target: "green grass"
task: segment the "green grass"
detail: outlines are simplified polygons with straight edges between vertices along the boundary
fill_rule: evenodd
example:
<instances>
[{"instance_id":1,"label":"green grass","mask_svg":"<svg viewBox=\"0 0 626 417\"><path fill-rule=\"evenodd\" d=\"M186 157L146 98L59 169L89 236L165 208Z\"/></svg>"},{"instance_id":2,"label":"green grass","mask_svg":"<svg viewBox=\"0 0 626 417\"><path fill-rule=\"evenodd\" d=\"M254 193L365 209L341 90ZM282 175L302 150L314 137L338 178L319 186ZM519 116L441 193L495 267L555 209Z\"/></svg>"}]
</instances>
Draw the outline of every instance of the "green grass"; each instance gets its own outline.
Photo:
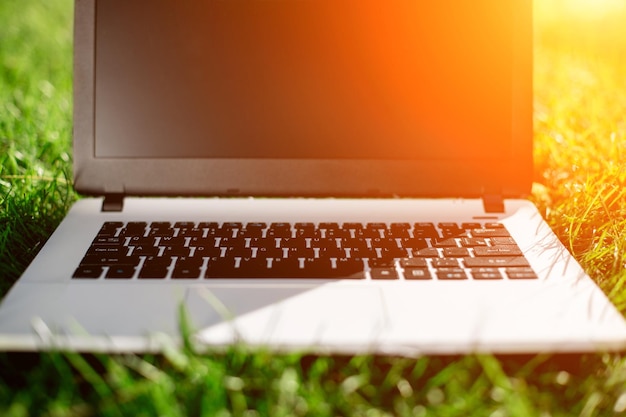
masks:
<instances>
[{"instance_id":1,"label":"green grass","mask_svg":"<svg viewBox=\"0 0 626 417\"><path fill-rule=\"evenodd\" d=\"M440 416L608 416L626 414L626 364L620 354L513 357L472 356L411 359L377 356L338 356L282 355L249 351L235 345L226 352L200 354L188 349L173 349L160 356L0 353L0 415L16 416L163 415L273 416L310 415L380 416L385 415ZM557 18L538 21L535 74L536 184L532 195L558 236L622 312L626 314L626 190L626 124L623 114L626 102L626 33L621 29L626 13L622 12L593 19L556 13ZM1 0L0 13L0 294L4 294L24 269L76 198L71 186L71 0Z\"/></svg>"},{"instance_id":2,"label":"green grass","mask_svg":"<svg viewBox=\"0 0 626 417\"><path fill-rule=\"evenodd\" d=\"M71 161L70 157L72 58L70 1L45 2L8 0L0 3L0 101L0 278L0 291L3 295L30 261L64 215L74 195L70 185Z\"/></svg>"}]
</instances>

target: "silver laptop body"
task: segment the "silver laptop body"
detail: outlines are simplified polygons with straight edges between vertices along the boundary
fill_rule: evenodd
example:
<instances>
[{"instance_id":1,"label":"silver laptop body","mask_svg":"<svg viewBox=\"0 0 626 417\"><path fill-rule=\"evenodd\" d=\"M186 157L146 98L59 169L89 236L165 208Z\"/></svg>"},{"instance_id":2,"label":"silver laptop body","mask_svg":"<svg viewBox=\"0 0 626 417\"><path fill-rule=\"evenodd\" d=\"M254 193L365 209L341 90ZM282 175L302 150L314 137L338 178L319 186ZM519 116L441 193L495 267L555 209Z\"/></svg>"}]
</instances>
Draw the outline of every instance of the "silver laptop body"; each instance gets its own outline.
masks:
<instances>
[{"instance_id":1,"label":"silver laptop body","mask_svg":"<svg viewBox=\"0 0 626 417\"><path fill-rule=\"evenodd\" d=\"M626 323L621 315L565 249L527 199L532 180L532 14L530 1L462 0L435 2L400 0L211 1L77 0L75 4L75 62L74 145L75 188L87 196L77 203L0 305L0 348L7 350L72 349L95 351L156 351L180 342L181 315L194 327L193 341L210 347L240 343L283 351L402 354L407 355L488 352L502 353L607 350L626 346ZM308 265L316 265L326 249L315 245L321 238L335 246L326 267L333 275L305 271ZM133 258L136 264L93 265L99 258ZM377 242L384 239L402 253L387 257ZM139 239L151 239L147 251L126 232L139 226ZM258 239L270 240L273 256L259 261L263 250ZM307 238L291 259L292 241L306 230ZM401 242L417 238L423 247L403 248ZM427 224L437 228L437 235L420 235ZM191 257L196 259L195 270L179 266ZM233 270L215 267L226 256ZM350 246L347 240L360 236L362 247ZM286 224L292 225L286 235L273 235ZM239 247L226 245L239 236ZM289 263L293 276L280 268ZM216 234L209 245L200 240ZM344 264L363 267L342 270ZM176 239L183 249L169 246ZM256 227L256 235L242 236Z\"/></svg>"}]
</instances>

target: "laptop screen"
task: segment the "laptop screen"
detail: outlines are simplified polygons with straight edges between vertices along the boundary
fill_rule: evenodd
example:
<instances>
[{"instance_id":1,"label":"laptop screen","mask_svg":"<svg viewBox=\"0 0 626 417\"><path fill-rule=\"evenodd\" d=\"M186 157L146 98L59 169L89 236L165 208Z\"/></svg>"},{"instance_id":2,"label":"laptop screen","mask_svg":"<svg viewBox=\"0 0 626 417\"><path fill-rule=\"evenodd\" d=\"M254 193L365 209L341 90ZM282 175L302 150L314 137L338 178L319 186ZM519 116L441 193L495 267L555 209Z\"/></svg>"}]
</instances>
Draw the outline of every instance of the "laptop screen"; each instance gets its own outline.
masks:
<instances>
[{"instance_id":1,"label":"laptop screen","mask_svg":"<svg viewBox=\"0 0 626 417\"><path fill-rule=\"evenodd\" d=\"M99 116L96 126L96 156L107 157L326 158L367 158L400 159L490 157L501 155L511 128L511 112L501 111L511 105L512 26L508 25L512 11L511 2L448 2L333 0L273 0L157 2L109 0L98 2L96 110Z\"/></svg>"},{"instance_id":2,"label":"laptop screen","mask_svg":"<svg viewBox=\"0 0 626 417\"><path fill-rule=\"evenodd\" d=\"M497 161L506 165L515 153L516 85L517 16L521 1L319 0L192 0L186 1L110 0L94 2L93 11L95 18L93 48L93 139L90 158L100 161L111 160L203 160L218 164L236 160L284 162L311 161L379 161L385 165L397 161L413 168L460 162L479 166Z\"/></svg>"}]
</instances>

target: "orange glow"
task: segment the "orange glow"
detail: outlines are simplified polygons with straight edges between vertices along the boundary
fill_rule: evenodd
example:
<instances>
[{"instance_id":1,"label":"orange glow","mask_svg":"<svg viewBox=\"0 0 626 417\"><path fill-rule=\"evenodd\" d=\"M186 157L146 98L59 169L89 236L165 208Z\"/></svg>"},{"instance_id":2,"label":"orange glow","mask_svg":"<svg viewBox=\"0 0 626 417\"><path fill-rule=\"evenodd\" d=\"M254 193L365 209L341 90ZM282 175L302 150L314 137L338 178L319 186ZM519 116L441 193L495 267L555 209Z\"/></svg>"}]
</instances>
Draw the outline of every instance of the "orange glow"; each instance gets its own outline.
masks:
<instances>
[{"instance_id":1,"label":"orange glow","mask_svg":"<svg viewBox=\"0 0 626 417\"><path fill-rule=\"evenodd\" d=\"M623 62L626 58L626 0L534 0L535 40L535 45L579 56L608 59L615 63L617 61Z\"/></svg>"},{"instance_id":2,"label":"orange glow","mask_svg":"<svg viewBox=\"0 0 626 417\"><path fill-rule=\"evenodd\" d=\"M536 0L534 4L536 12L543 18L548 18L557 19L569 14L588 17L597 17L623 10L626 6L625 0L544 0L538 1Z\"/></svg>"}]
</instances>

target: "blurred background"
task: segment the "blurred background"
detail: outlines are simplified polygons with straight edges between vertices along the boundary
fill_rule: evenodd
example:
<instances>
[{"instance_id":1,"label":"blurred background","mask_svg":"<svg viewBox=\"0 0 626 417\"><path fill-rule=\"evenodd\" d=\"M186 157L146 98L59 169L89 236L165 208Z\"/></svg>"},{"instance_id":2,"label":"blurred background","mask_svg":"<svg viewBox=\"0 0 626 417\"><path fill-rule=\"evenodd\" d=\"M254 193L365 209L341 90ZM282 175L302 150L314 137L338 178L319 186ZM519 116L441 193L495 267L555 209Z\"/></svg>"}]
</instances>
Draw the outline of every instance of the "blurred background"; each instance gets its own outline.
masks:
<instances>
[{"instance_id":1,"label":"blurred background","mask_svg":"<svg viewBox=\"0 0 626 417\"><path fill-rule=\"evenodd\" d=\"M626 0L534 0L536 44L543 46L559 49L567 53L588 55L613 60L623 60L626 49Z\"/></svg>"}]
</instances>

